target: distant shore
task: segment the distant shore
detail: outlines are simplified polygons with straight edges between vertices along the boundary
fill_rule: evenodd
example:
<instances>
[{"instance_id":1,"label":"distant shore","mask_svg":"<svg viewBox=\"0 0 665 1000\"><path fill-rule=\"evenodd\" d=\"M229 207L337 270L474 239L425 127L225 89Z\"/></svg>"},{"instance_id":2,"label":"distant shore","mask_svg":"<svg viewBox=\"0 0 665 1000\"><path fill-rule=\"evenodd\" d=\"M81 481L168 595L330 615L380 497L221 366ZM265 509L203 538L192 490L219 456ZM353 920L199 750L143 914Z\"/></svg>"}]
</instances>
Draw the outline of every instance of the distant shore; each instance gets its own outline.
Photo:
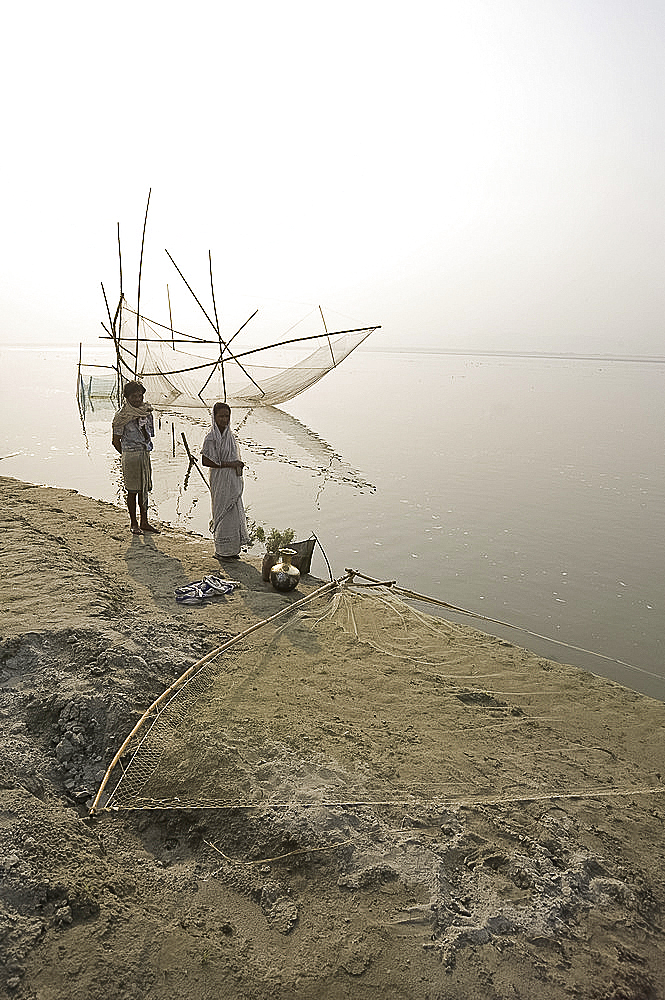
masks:
<instances>
[{"instance_id":1,"label":"distant shore","mask_svg":"<svg viewBox=\"0 0 665 1000\"><path fill-rule=\"evenodd\" d=\"M380 344L380 335L377 340L369 340L356 349L361 353L414 354L431 354L457 356L536 359L570 360L627 363L665 364L665 355L628 355L608 353L536 351L483 349L479 348L449 348L425 346L410 346L406 349L387 348ZM107 352L111 363L113 359L113 347L104 337L94 340L79 342L52 343L44 342L0 342L0 348L15 350L66 350L77 353L81 347L89 349L96 348L100 353ZM95 367L89 363L86 367Z\"/></svg>"}]
</instances>

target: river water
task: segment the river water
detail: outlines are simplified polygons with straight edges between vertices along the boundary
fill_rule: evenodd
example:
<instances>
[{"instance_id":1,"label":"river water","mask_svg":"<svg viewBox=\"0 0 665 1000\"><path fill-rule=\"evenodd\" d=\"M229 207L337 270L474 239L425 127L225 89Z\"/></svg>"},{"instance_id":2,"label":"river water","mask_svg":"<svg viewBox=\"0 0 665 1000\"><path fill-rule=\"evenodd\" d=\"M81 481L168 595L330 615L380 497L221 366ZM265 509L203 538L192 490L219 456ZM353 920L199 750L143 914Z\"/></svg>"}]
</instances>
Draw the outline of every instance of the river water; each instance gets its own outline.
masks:
<instances>
[{"instance_id":1,"label":"river water","mask_svg":"<svg viewBox=\"0 0 665 1000\"><path fill-rule=\"evenodd\" d=\"M485 616L481 621L445 611L445 616L503 637L553 659L573 663L665 701L665 661L662 631L665 584L665 363L548 358L378 352L361 348L316 386L280 408L234 409L233 420L246 464L245 502L251 519L267 528L292 526L300 538L315 531L336 576L348 566ZM69 488L119 505L119 522L125 519L119 460L110 443L111 400L94 400L82 419L75 397L79 345L45 348L0 347L1 372L0 473L26 481ZM161 412L153 456L154 490L151 499L154 517L208 537L209 505L206 485L197 468L189 469L182 434L195 454L210 423L205 411L171 409ZM326 561L317 549L311 571L327 578ZM485 619L519 625L523 632Z\"/></svg>"}]
</instances>

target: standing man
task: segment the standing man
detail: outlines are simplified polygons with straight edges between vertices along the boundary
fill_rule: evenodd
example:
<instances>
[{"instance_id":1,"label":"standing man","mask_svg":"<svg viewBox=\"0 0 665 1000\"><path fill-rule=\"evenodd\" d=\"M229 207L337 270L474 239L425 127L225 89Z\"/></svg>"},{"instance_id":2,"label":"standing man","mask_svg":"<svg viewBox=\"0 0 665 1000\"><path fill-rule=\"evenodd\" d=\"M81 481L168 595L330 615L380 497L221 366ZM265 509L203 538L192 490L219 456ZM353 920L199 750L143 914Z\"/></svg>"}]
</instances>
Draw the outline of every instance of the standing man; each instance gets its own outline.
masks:
<instances>
[{"instance_id":1,"label":"standing man","mask_svg":"<svg viewBox=\"0 0 665 1000\"><path fill-rule=\"evenodd\" d=\"M132 534L139 534L146 532L158 534L159 530L149 524L147 515L148 505L148 494L152 487L150 452L153 448L154 426L151 404L144 402L145 388L141 383L134 381L128 381L123 388L124 403L114 416L112 424L112 445L122 456L122 470ZM140 516L140 522L137 518L137 497Z\"/></svg>"}]
</instances>

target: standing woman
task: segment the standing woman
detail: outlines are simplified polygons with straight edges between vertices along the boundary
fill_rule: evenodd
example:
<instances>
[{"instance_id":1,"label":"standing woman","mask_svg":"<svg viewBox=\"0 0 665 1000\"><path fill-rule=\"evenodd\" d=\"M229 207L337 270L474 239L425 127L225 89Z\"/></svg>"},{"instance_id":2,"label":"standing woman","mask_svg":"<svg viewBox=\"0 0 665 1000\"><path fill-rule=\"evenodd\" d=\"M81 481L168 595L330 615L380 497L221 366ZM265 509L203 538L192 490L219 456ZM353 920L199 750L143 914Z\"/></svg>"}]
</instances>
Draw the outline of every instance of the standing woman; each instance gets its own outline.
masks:
<instances>
[{"instance_id":1,"label":"standing woman","mask_svg":"<svg viewBox=\"0 0 665 1000\"><path fill-rule=\"evenodd\" d=\"M211 529L215 543L215 558L222 560L239 559L241 547L249 542L242 496L244 484L243 473L244 464L240 459L237 441L230 428L231 410L227 403L217 402L213 408L212 426L202 444L202 464L210 469L210 482L212 513Z\"/></svg>"}]
</instances>

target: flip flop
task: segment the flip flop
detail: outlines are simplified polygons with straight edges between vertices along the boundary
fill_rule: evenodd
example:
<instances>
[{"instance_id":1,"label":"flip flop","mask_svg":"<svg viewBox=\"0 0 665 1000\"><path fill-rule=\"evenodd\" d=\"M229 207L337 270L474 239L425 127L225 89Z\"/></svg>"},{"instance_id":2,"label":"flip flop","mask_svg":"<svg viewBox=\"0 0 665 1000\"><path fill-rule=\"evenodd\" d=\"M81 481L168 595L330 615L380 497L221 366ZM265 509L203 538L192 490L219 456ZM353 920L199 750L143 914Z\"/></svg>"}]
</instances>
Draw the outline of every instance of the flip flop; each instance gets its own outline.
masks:
<instances>
[{"instance_id":1,"label":"flip flop","mask_svg":"<svg viewBox=\"0 0 665 1000\"><path fill-rule=\"evenodd\" d=\"M213 598L219 596L223 596L231 592L235 589L236 584L230 581L224 581L218 578L212 577L205 577L200 586L200 590L204 598Z\"/></svg>"},{"instance_id":2,"label":"flip flop","mask_svg":"<svg viewBox=\"0 0 665 1000\"><path fill-rule=\"evenodd\" d=\"M201 590L197 587L192 589L187 588L187 592L183 593L176 593L175 598L177 604L193 605L202 603L204 596Z\"/></svg>"},{"instance_id":3,"label":"flip flop","mask_svg":"<svg viewBox=\"0 0 665 1000\"><path fill-rule=\"evenodd\" d=\"M185 585L181 587L175 589L174 592L177 598L179 596L194 595L198 594L202 581L197 582L189 585Z\"/></svg>"},{"instance_id":4,"label":"flip flop","mask_svg":"<svg viewBox=\"0 0 665 1000\"><path fill-rule=\"evenodd\" d=\"M200 604L203 600L231 593L239 584L213 576L208 576L202 580L175 589L174 594L177 604Z\"/></svg>"},{"instance_id":5,"label":"flip flop","mask_svg":"<svg viewBox=\"0 0 665 1000\"><path fill-rule=\"evenodd\" d=\"M202 583L210 588L217 594L224 594L232 592L236 586L234 582L226 580L213 576L205 576Z\"/></svg>"}]
</instances>

